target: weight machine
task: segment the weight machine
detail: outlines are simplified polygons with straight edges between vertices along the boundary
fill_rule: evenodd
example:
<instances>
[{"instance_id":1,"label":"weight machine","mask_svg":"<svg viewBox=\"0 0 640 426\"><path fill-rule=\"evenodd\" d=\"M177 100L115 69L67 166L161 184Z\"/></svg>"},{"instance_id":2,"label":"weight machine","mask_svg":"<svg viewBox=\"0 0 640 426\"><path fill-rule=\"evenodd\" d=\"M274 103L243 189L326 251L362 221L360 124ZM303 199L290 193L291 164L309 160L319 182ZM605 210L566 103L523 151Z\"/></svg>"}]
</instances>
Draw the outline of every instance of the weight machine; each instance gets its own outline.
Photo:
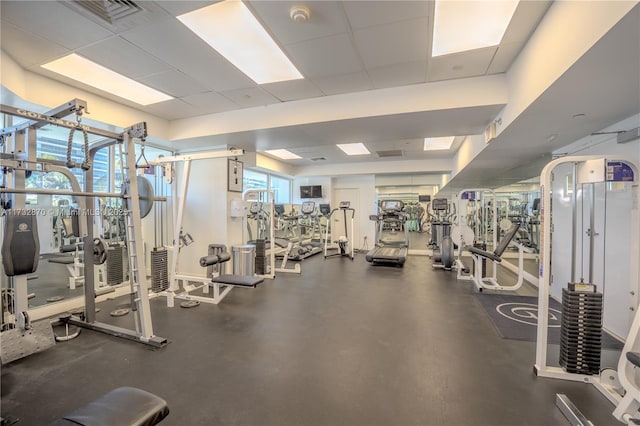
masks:
<instances>
[{"instance_id":1,"label":"weight machine","mask_svg":"<svg viewBox=\"0 0 640 426\"><path fill-rule=\"evenodd\" d=\"M593 155L564 157L551 161L542 171L540 180L541 186L540 219L542 229L539 272L538 319L535 370L537 376L590 383L616 406L613 416L626 423L639 418L640 398L640 383L637 378L637 354L640 350L640 317L637 312L640 286L640 260L639 167L636 163L613 155L604 157ZM563 316L559 361L560 366L551 365L548 358L549 296L558 297L562 290ZM600 367L600 340L603 327L616 327L616 334L628 336L616 369ZM610 261L629 260L613 268L607 266Z\"/></svg>"},{"instance_id":2,"label":"weight machine","mask_svg":"<svg viewBox=\"0 0 640 426\"><path fill-rule=\"evenodd\" d=\"M43 194L72 196L77 198L81 213L86 217L86 221L78 221L84 247L83 262L86 273L84 279L84 313L82 318L75 315L67 315L59 318L64 323L86 328L158 347L165 346L166 339L154 335L148 296L147 276L140 270L144 257L141 230L141 196L135 176L135 139L145 140L147 134L146 123L139 123L128 128L122 133L115 133L91 127L81 123L80 118L87 105L84 101L75 99L45 114L38 113L5 105L0 105L0 112L15 117L27 118L26 122L0 130L3 139L9 137L10 145L0 156L0 164L4 169L7 184L0 191L3 197L9 195L10 199L5 202L5 222L2 254L5 272L10 278L13 293L15 324L13 328L3 332L2 361L7 362L49 347L53 335L48 322L32 323L28 312L27 273L37 269L39 247L35 214L26 209L25 200L26 194ZM94 238L93 209L86 209L100 197L120 198L124 200L131 275L129 280L131 301L135 311L136 329L131 330L98 322L95 317L95 300L97 293L94 284L94 265L106 261L107 246L100 238ZM90 169L97 151L112 145L122 145L122 171L126 186L126 193L93 192L93 173L87 173ZM37 130L48 123L70 129L66 161L37 158ZM25 179L33 173L43 173L60 172L71 180L72 190L25 188ZM80 131L84 136L84 159L79 165L72 160L71 153L74 131ZM84 172L85 182L82 190L71 170L79 166ZM106 138L89 146L87 133L102 136ZM16 270L15 266L32 255L34 259ZM75 114L76 122L64 120L69 114ZM21 235L22 229L32 229L32 233ZM33 334L41 336L34 346Z\"/></svg>"},{"instance_id":3,"label":"weight machine","mask_svg":"<svg viewBox=\"0 0 640 426\"><path fill-rule=\"evenodd\" d=\"M346 256L353 260L354 258L354 245L350 244L349 235L353 238L354 232L354 225L355 209L350 207L350 201L341 201L338 208L331 210L327 217L327 225L325 229L324 244L324 258L339 256ZM330 236L331 228L330 224L331 218L337 211L342 211L343 215L344 230L344 234L340 235L337 240L333 240L333 244L329 244L333 237ZM351 212L350 219L350 233L347 224L347 212Z\"/></svg>"},{"instance_id":4,"label":"weight machine","mask_svg":"<svg viewBox=\"0 0 640 426\"><path fill-rule=\"evenodd\" d=\"M457 279L473 281L477 291L489 290L516 291L524 284L524 253L533 251L521 243L513 240L520 228L518 222L512 225L501 240L497 241L498 227L495 222L491 222L490 218L497 218L496 205L496 195L494 191L489 189L475 188L461 191L458 201L458 223L452 227L451 235L453 240L459 247L456 265L458 272ZM517 282L512 285L501 285L497 279L497 271L500 264L517 273ZM515 245L518 249L518 265L517 269L511 265L502 262L502 255L510 245ZM463 251L469 252L473 260L473 268L470 274L461 261ZM486 264L491 261L491 272L488 276ZM489 251L487 247L491 247L494 251ZM467 225L472 224L474 229ZM467 208L463 209L465 202Z\"/></svg>"},{"instance_id":5,"label":"weight machine","mask_svg":"<svg viewBox=\"0 0 640 426\"><path fill-rule=\"evenodd\" d=\"M179 188L173 184L173 200L178 202L174 204L173 241L171 246L165 247L169 256L168 271L169 284L167 289L153 294L154 297L165 296L167 300L167 307L174 307L176 298L188 301L193 300L196 296L190 295L191 291L200 290L208 292L211 277L185 274L178 274L177 270L179 262L180 249L194 241L191 235L183 230L183 222L192 161L216 158L237 157L245 154L243 149L232 149L230 150L205 152L181 155L159 157L152 161L147 163L152 166L162 166L167 181L171 181L173 177L173 168L176 163L182 163L182 174Z\"/></svg>"}]
</instances>

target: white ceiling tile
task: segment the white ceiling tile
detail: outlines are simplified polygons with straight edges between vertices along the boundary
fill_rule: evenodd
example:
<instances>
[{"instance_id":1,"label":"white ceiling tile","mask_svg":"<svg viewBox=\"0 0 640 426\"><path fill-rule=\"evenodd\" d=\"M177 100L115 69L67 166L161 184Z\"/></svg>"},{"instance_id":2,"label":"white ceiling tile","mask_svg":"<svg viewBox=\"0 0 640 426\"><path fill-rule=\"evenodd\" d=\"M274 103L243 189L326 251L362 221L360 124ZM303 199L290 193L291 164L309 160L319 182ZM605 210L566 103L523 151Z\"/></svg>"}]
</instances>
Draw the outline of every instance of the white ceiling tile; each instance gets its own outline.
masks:
<instances>
[{"instance_id":1,"label":"white ceiling tile","mask_svg":"<svg viewBox=\"0 0 640 426\"><path fill-rule=\"evenodd\" d=\"M366 67L373 68L394 64L426 60L428 49L428 18L417 19L372 27L354 31L354 38L355 44Z\"/></svg>"},{"instance_id":2,"label":"white ceiling tile","mask_svg":"<svg viewBox=\"0 0 640 426\"><path fill-rule=\"evenodd\" d=\"M427 18L429 11L429 2L425 1L345 1L343 4L352 28L357 29L395 22L423 17Z\"/></svg>"},{"instance_id":3,"label":"white ceiling tile","mask_svg":"<svg viewBox=\"0 0 640 426\"><path fill-rule=\"evenodd\" d=\"M198 93L202 93L207 91L207 88L203 85L191 78L181 72L172 70L155 74L139 79L139 81L174 97L181 97Z\"/></svg>"},{"instance_id":4,"label":"white ceiling tile","mask_svg":"<svg viewBox=\"0 0 640 426\"><path fill-rule=\"evenodd\" d=\"M287 46L290 58L304 76L312 78L351 73L361 71L363 67L359 60L350 38L347 34L341 34L307 41Z\"/></svg>"},{"instance_id":5,"label":"white ceiling tile","mask_svg":"<svg viewBox=\"0 0 640 426\"><path fill-rule=\"evenodd\" d=\"M282 101L289 101L301 99L317 97L323 95L322 91L315 86L312 82L306 79L302 79L298 80L294 80L261 85L262 88L277 98Z\"/></svg>"},{"instance_id":6,"label":"white ceiling tile","mask_svg":"<svg viewBox=\"0 0 640 426\"><path fill-rule=\"evenodd\" d=\"M436 81L485 75L488 69L490 63L498 47L488 47L459 53L431 58L429 66L427 80L430 81Z\"/></svg>"},{"instance_id":7,"label":"white ceiling tile","mask_svg":"<svg viewBox=\"0 0 640 426\"><path fill-rule=\"evenodd\" d=\"M185 102L197 108L200 112L198 115L214 113L236 109L239 106L227 98L215 92L206 92L187 96L180 98Z\"/></svg>"},{"instance_id":8,"label":"white ceiling tile","mask_svg":"<svg viewBox=\"0 0 640 426\"><path fill-rule=\"evenodd\" d=\"M314 79L315 85L323 91L326 95L331 95L345 93L362 91L374 88L367 74L363 72L331 76Z\"/></svg>"},{"instance_id":9,"label":"white ceiling tile","mask_svg":"<svg viewBox=\"0 0 640 426\"><path fill-rule=\"evenodd\" d=\"M278 103L280 101L259 87L254 88L242 89L220 92L225 96L237 104L242 108L261 106Z\"/></svg>"},{"instance_id":10,"label":"white ceiling tile","mask_svg":"<svg viewBox=\"0 0 640 426\"><path fill-rule=\"evenodd\" d=\"M0 1L0 9L3 21L11 22L23 30L39 35L50 42L54 42L70 49L76 49L94 42L113 36L114 33L96 24L90 20L66 7L61 2L47 1Z\"/></svg>"},{"instance_id":11,"label":"white ceiling tile","mask_svg":"<svg viewBox=\"0 0 640 426\"><path fill-rule=\"evenodd\" d=\"M190 105L179 99L175 99L163 102L146 106L144 110L163 119L170 120L175 120L199 115L196 107Z\"/></svg>"},{"instance_id":12,"label":"white ceiling tile","mask_svg":"<svg viewBox=\"0 0 640 426\"><path fill-rule=\"evenodd\" d=\"M216 3L220 0L210 1L205 0L201 1L183 0L175 1L162 0L157 2L158 5L172 15L175 16L181 15L207 6L214 3Z\"/></svg>"},{"instance_id":13,"label":"white ceiling tile","mask_svg":"<svg viewBox=\"0 0 640 426\"><path fill-rule=\"evenodd\" d=\"M255 83L232 65L176 19L168 19L155 24L123 33L122 37L144 50L199 81L207 87L216 91L253 87Z\"/></svg>"},{"instance_id":14,"label":"white ceiling tile","mask_svg":"<svg viewBox=\"0 0 640 426\"><path fill-rule=\"evenodd\" d=\"M26 68L48 62L69 52L69 50L62 46L31 33L22 30L7 22L3 21L0 30L0 36L1 48L17 61L21 65Z\"/></svg>"},{"instance_id":15,"label":"white ceiling tile","mask_svg":"<svg viewBox=\"0 0 640 426\"><path fill-rule=\"evenodd\" d=\"M144 76L170 70L173 68L126 40L120 37L113 37L108 39L78 50L77 53L93 61L122 74L135 79Z\"/></svg>"},{"instance_id":16,"label":"white ceiling tile","mask_svg":"<svg viewBox=\"0 0 640 426\"><path fill-rule=\"evenodd\" d=\"M426 81L426 61L416 62L390 65L378 68L371 69L367 71L375 88L385 88L412 84L423 83Z\"/></svg>"},{"instance_id":17,"label":"white ceiling tile","mask_svg":"<svg viewBox=\"0 0 640 426\"><path fill-rule=\"evenodd\" d=\"M347 21L342 8L338 2L332 1L309 1L305 2L293 1L250 1L250 5L257 17L280 44L286 45L342 33L348 31ZM290 7L303 4L310 9L310 18L306 23L295 22L290 19Z\"/></svg>"}]
</instances>

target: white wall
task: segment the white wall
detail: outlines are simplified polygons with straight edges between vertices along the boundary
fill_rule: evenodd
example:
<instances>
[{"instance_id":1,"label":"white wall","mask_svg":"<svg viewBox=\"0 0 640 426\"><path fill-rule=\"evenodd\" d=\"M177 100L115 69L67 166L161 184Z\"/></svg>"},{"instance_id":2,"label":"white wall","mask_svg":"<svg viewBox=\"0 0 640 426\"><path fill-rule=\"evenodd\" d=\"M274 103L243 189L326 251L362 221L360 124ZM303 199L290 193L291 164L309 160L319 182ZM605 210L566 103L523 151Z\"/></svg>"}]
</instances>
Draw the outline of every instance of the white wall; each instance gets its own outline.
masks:
<instances>
[{"instance_id":1,"label":"white wall","mask_svg":"<svg viewBox=\"0 0 640 426\"><path fill-rule=\"evenodd\" d=\"M333 189L357 189L359 193L359 201L357 205L350 206L356 210L355 221L356 233L358 236L358 240L354 242L354 247L358 249L362 248L364 237L367 236L368 248L371 249L375 240L375 223L369 220L369 215L377 213L376 204L375 179L374 175L363 175L359 176L355 176L337 177L332 179L332 183ZM337 207L340 200L332 200L332 207Z\"/></svg>"},{"instance_id":2,"label":"white wall","mask_svg":"<svg viewBox=\"0 0 640 426\"><path fill-rule=\"evenodd\" d=\"M227 176L227 158L221 158L193 161L191 165L191 169L184 213L183 231L189 233L194 239L194 243L181 249L177 273L205 276L205 270L199 264L200 257L207 255L209 243L218 243L227 244L229 249L229 232L236 229L229 224L228 209ZM182 181L183 164L177 163L178 175L176 184L178 189L178 198L185 197L180 191ZM232 193L238 195L242 194Z\"/></svg>"},{"instance_id":3,"label":"white wall","mask_svg":"<svg viewBox=\"0 0 640 426\"><path fill-rule=\"evenodd\" d=\"M310 201L314 201L318 204L323 203L330 203L332 208L337 207L337 201L332 203L331 201L332 193L332 181L331 177L323 176L313 176L307 177L294 178L293 185L292 204L299 204L303 201L300 197L300 186L317 185L322 185L322 193L323 197L320 199L310 199Z\"/></svg>"}]
</instances>

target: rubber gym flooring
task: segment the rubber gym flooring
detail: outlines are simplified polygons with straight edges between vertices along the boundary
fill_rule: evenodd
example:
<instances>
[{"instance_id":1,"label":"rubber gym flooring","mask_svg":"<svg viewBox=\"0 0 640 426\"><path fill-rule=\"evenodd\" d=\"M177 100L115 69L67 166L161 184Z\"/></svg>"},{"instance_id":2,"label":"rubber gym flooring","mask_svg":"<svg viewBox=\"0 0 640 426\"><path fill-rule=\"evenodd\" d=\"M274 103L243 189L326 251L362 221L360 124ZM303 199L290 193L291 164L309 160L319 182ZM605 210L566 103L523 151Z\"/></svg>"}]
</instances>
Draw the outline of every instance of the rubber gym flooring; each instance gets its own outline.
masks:
<instances>
[{"instance_id":1,"label":"rubber gym flooring","mask_svg":"<svg viewBox=\"0 0 640 426\"><path fill-rule=\"evenodd\" d=\"M86 330L78 338L1 367L2 416L23 425L45 425L118 386L136 386L165 398L172 412L162 425L457 425L568 425L555 404L555 393L566 393L590 420L598 425L618 424L610 414L614 407L590 385L534 377L535 342L501 339L477 299L470 282L456 281L455 273L432 269L429 257L410 256L404 268L368 265L361 253L352 261L347 258L323 259L321 255L304 260L302 276L281 274L254 290L234 289L220 305L202 305L193 309L167 308L164 297L151 300L155 334L169 339L170 345L160 349ZM125 302L121 299L103 303L97 319L120 325L134 322L131 315L115 319L108 316L111 309ZM615 364L616 353L604 357L607 363Z\"/></svg>"}]
</instances>

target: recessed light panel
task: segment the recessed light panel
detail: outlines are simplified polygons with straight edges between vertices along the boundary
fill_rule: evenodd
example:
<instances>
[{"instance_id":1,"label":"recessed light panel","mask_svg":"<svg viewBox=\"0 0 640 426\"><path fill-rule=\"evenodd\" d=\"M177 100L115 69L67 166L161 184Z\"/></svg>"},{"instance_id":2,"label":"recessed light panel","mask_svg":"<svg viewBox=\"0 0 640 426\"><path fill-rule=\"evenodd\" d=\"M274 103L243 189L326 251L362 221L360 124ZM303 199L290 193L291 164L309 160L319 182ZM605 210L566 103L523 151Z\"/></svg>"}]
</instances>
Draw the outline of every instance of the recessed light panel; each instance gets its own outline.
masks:
<instances>
[{"instance_id":1,"label":"recessed light panel","mask_svg":"<svg viewBox=\"0 0 640 426\"><path fill-rule=\"evenodd\" d=\"M435 7L434 28L432 54L433 57L454 53L499 45L519 2L518 0L472 1L442 0L436 0Z\"/></svg>"},{"instance_id":2,"label":"recessed light panel","mask_svg":"<svg viewBox=\"0 0 640 426\"><path fill-rule=\"evenodd\" d=\"M232 0L225 0L182 15L177 17L182 23L249 77L258 84L270 83L304 78L242 1Z\"/></svg>"},{"instance_id":3,"label":"recessed light panel","mask_svg":"<svg viewBox=\"0 0 640 426\"><path fill-rule=\"evenodd\" d=\"M437 150L448 150L451 146L455 137L450 135L450 137L446 137L424 138L424 151Z\"/></svg>"},{"instance_id":4,"label":"recessed light panel","mask_svg":"<svg viewBox=\"0 0 640 426\"><path fill-rule=\"evenodd\" d=\"M301 157L296 154L285 149L276 149L274 150L268 150L264 151L265 153L278 157L278 158L287 160L294 159L299 159L303 158Z\"/></svg>"},{"instance_id":5,"label":"recessed light panel","mask_svg":"<svg viewBox=\"0 0 640 426\"><path fill-rule=\"evenodd\" d=\"M337 144L336 146L348 155L352 156L353 155L363 155L370 154L369 150L366 147L363 143L353 143L351 144Z\"/></svg>"},{"instance_id":6,"label":"recessed light panel","mask_svg":"<svg viewBox=\"0 0 640 426\"><path fill-rule=\"evenodd\" d=\"M141 105L148 105L172 99L174 98L115 72L103 66L74 53L42 65L42 67L56 73L88 85Z\"/></svg>"}]
</instances>

